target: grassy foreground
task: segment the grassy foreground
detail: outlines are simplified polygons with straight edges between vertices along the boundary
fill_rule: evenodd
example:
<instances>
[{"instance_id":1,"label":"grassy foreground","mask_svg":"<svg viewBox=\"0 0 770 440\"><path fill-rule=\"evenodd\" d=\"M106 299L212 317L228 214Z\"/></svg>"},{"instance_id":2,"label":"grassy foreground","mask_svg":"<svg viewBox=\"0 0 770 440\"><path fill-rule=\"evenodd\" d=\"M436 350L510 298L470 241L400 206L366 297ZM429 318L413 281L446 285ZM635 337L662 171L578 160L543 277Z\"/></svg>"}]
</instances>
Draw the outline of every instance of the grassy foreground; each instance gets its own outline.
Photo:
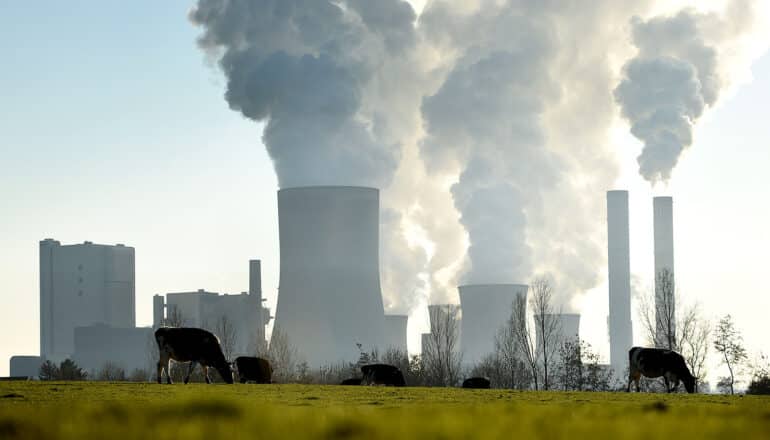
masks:
<instances>
[{"instance_id":1,"label":"grassy foreground","mask_svg":"<svg viewBox=\"0 0 770 440\"><path fill-rule=\"evenodd\" d=\"M82 382L57 383L43 382L0 382L0 439L62 438L167 439L257 438L274 439L316 438L331 439L364 438L368 439L433 438L518 438L571 439L590 438L625 439L702 439L711 438L770 439L770 398L748 396L672 395L609 393L522 392L493 390L466 390L462 389L355 387L302 385L172 385Z\"/></svg>"}]
</instances>

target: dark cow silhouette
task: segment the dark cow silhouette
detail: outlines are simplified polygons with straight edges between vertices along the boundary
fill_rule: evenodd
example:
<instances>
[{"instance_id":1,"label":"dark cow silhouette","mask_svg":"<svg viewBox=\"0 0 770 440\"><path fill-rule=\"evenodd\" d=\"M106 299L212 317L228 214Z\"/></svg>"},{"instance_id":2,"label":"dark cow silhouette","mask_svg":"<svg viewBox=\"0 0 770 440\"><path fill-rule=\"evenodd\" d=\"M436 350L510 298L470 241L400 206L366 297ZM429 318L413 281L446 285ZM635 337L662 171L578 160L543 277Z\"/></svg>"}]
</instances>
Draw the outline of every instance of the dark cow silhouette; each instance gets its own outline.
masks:
<instances>
[{"instance_id":1,"label":"dark cow silhouette","mask_svg":"<svg viewBox=\"0 0 770 440\"><path fill-rule=\"evenodd\" d=\"M186 385L196 364L200 363L204 370L206 383L211 383L208 373L208 368L213 366L227 383L233 384L233 376L231 367L224 356L218 338L210 332L199 328L159 328L155 333L155 337L159 350L159 361L157 365L157 382L162 383L162 373L165 368L167 379L167 383L172 384L170 373L170 360L181 362L190 362L188 373L184 380Z\"/></svg>"},{"instance_id":2,"label":"dark cow silhouette","mask_svg":"<svg viewBox=\"0 0 770 440\"><path fill-rule=\"evenodd\" d=\"M362 376L361 385L374 385L401 386L405 386L406 384L402 373L397 367L386 364L370 364L361 366Z\"/></svg>"},{"instance_id":3,"label":"dark cow silhouette","mask_svg":"<svg viewBox=\"0 0 770 440\"><path fill-rule=\"evenodd\" d=\"M349 379L345 379L339 384L342 385L361 385L363 379L359 378L347 378Z\"/></svg>"},{"instance_id":4,"label":"dark cow silhouette","mask_svg":"<svg viewBox=\"0 0 770 440\"><path fill-rule=\"evenodd\" d=\"M242 356L235 359L235 364L239 377L241 383L245 383L249 381L255 382L259 384L270 384L273 370L268 360L263 358L255 357L248 357Z\"/></svg>"},{"instance_id":5,"label":"dark cow silhouette","mask_svg":"<svg viewBox=\"0 0 770 440\"><path fill-rule=\"evenodd\" d=\"M463 380L462 388L475 389L489 389L491 384L489 379L484 377L474 377Z\"/></svg>"},{"instance_id":6,"label":"dark cow silhouette","mask_svg":"<svg viewBox=\"0 0 770 440\"><path fill-rule=\"evenodd\" d=\"M677 352L670 350L654 348L633 347L629 351L629 380L627 390L629 393L631 389L631 382L634 381L636 385L636 392L640 391L639 381L642 375L649 378L663 377L667 391L669 393L674 391L678 388L680 379L683 382L688 393L693 393L695 388L695 379L691 374L687 366L683 357Z\"/></svg>"}]
</instances>

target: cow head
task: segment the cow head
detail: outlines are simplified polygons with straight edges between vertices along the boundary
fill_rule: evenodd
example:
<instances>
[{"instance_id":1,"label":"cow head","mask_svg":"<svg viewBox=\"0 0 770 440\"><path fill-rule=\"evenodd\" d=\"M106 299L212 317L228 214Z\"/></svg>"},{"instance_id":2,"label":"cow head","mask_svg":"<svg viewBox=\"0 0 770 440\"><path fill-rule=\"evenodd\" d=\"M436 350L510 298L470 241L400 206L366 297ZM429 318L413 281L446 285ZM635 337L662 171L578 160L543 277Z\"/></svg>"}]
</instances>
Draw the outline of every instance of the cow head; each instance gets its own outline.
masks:
<instances>
[{"instance_id":1,"label":"cow head","mask_svg":"<svg viewBox=\"0 0 770 440\"><path fill-rule=\"evenodd\" d=\"M234 373L232 368L231 363L225 361L219 365L215 366L217 370L224 381L229 384L234 384Z\"/></svg>"},{"instance_id":2,"label":"cow head","mask_svg":"<svg viewBox=\"0 0 770 440\"><path fill-rule=\"evenodd\" d=\"M682 378L681 378L687 392L690 393L694 393L695 391L695 377L694 377L687 371L685 375L684 373Z\"/></svg>"}]
</instances>

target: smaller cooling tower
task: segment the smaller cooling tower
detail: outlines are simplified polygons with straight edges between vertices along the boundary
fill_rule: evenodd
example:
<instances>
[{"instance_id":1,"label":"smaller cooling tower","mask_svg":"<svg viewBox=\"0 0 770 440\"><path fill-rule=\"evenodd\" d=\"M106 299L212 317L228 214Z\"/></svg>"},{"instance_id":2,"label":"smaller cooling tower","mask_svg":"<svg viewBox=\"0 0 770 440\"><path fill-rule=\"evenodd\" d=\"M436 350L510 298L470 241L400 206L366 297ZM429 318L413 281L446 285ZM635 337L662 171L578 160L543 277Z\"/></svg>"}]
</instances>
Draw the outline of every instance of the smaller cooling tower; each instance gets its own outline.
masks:
<instances>
[{"instance_id":1,"label":"smaller cooling tower","mask_svg":"<svg viewBox=\"0 0 770 440\"><path fill-rule=\"evenodd\" d=\"M556 331L550 342L551 348L548 352L558 353L559 349L564 342L571 341L577 341L579 337L580 314L563 313L559 314L546 314L546 327L551 320L556 320ZM538 354L543 352L543 340L541 327L537 325L537 318L535 320L536 345Z\"/></svg>"},{"instance_id":2,"label":"smaller cooling tower","mask_svg":"<svg viewBox=\"0 0 770 440\"><path fill-rule=\"evenodd\" d=\"M526 297L528 286L517 284L487 284L485 285L467 285L458 287L462 309L462 321L461 330L462 338L461 345L464 355L463 360L466 365L474 365L493 352L495 339L499 331L507 322L511 315L513 302L518 295Z\"/></svg>"},{"instance_id":3,"label":"smaller cooling tower","mask_svg":"<svg viewBox=\"0 0 770 440\"><path fill-rule=\"evenodd\" d=\"M407 333L408 315L385 315L385 349L389 349L393 348L407 354Z\"/></svg>"}]
</instances>

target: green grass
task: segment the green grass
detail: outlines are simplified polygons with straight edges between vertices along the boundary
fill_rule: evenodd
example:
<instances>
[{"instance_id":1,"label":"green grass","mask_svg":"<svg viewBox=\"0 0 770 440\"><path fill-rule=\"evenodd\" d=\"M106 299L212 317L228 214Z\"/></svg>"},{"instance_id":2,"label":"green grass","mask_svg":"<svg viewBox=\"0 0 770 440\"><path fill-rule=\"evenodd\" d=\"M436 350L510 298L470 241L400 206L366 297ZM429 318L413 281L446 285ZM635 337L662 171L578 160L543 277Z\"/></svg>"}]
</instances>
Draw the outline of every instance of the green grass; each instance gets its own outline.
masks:
<instances>
[{"instance_id":1,"label":"green grass","mask_svg":"<svg viewBox=\"0 0 770 440\"><path fill-rule=\"evenodd\" d=\"M322 438L327 439L364 438L370 439L433 438L577 439L586 438L672 440L717 438L770 439L770 398L750 396L670 395L613 393L527 392L430 388L400 388L297 385L173 385L79 382L59 383L37 382L0 382L0 439L62 438L163 439L263 438L268 439Z\"/></svg>"}]
</instances>

